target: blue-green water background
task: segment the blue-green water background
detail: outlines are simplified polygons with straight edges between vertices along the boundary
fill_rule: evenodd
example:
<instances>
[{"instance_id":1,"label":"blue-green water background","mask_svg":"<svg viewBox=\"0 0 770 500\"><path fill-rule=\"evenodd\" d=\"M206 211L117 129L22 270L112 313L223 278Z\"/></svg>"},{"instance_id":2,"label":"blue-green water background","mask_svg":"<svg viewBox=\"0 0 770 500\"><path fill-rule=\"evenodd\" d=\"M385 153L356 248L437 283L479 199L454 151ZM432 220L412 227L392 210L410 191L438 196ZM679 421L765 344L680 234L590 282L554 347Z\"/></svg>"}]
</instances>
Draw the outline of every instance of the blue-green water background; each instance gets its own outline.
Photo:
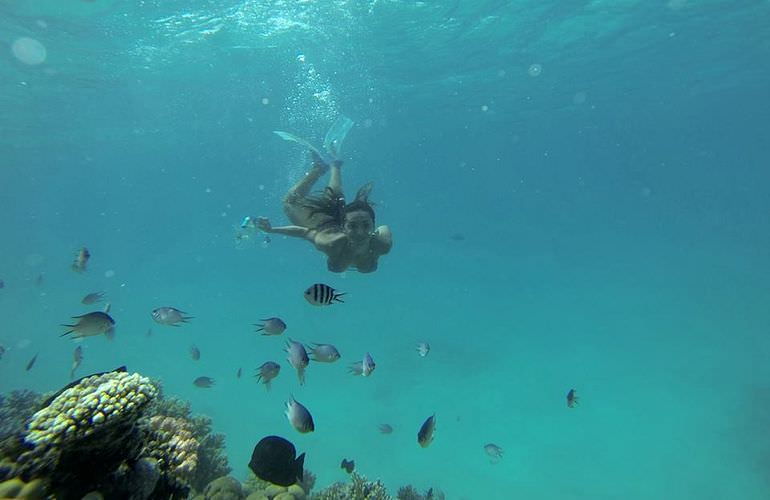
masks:
<instances>
[{"instance_id":1,"label":"blue-green water background","mask_svg":"<svg viewBox=\"0 0 770 500\"><path fill-rule=\"evenodd\" d=\"M117 339L87 338L82 374L122 365L163 380L167 392L187 398L225 434L234 476L245 479L251 449L258 438L275 432L294 441L322 486L347 477L338 464L343 457L355 459L359 471L393 489L405 483L442 489L449 498L762 499L770 497L769 271L770 5L765 1L335 1L5 1L0 6L0 280L0 343L10 348L0 363L0 392L23 388L49 392L67 383L74 343L60 336L59 324L90 309L79 303L86 292L106 290L117 325ZM235 248L234 229L244 215L261 214L283 224L279 198L307 167L306 153L270 132L282 128L320 143L327 126L342 112L356 121L344 146L347 192L372 179L378 219L392 228L396 245L375 274L332 275L309 243L277 237L269 244ZM292 339L336 343L344 358L336 365L311 365L303 388L283 359L282 339L255 336L251 324L271 314L285 318ZM314 309L303 301L302 290L319 280L349 293L345 305ZM299 436L282 415L289 393L314 414L317 432ZM176 329L153 324L149 312L160 305L173 305L196 316L189 325ZM34 38L48 49L45 62L31 66L14 57L10 45L20 37ZM269 394L251 378L254 367L269 359L282 362L283 370ZM369 350L378 364L372 378L352 378L345 367ZM435 411L436 441L426 450L416 444L418 426ZM93 253L87 274L78 275L68 268L81 245ZM490 441L504 448L504 460L492 465L481 447ZM190 382L200 374L216 378L216 387L201 391ZM582 399L578 409L566 408L565 393L574 386ZM418 357L413 346L424 339L433 347L427 359ZM203 351L198 363L187 352L193 342ZM394 425L392 436L378 434L379 423ZM25 373L26 362L39 351L37 366Z\"/></svg>"}]
</instances>

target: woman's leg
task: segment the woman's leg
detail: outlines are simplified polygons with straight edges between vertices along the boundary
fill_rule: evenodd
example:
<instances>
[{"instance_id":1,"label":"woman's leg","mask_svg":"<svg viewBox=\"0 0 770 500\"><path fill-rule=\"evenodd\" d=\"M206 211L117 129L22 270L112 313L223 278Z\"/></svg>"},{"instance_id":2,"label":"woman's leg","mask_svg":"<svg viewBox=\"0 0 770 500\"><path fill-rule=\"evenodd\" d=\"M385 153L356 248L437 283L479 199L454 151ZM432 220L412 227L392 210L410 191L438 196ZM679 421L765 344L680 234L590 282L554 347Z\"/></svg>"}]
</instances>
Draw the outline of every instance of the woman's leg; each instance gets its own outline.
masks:
<instances>
[{"instance_id":1,"label":"woman's leg","mask_svg":"<svg viewBox=\"0 0 770 500\"><path fill-rule=\"evenodd\" d=\"M302 179L295 184L287 193L284 198L284 201L297 199L306 197L310 192L313 186L324 173L328 170L329 166L319 157L313 152L313 163L311 169L304 175Z\"/></svg>"},{"instance_id":2,"label":"woman's leg","mask_svg":"<svg viewBox=\"0 0 770 500\"><path fill-rule=\"evenodd\" d=\"M283 204L284 212L293 224L305 227L307 227L310 217L310 212L303 202L303 199L307 196L314 185L318 180L328 169L328 165L323 162L321 158L313 153L313 166L286 194L283 199Z\"/></svg>"},{"instance_id":3,"label":"woman's leg","mask_svg":"<svg viewBox=\"0 0 770 500\"><path fill-rule=\"evenodd\" d=\"M328 185L328 189L329 189L338 196L343 196L342 187L341 171L342 161L338 160L334 160L331 164L331 170L330 177Z\"/></svg>"}]
</instances>

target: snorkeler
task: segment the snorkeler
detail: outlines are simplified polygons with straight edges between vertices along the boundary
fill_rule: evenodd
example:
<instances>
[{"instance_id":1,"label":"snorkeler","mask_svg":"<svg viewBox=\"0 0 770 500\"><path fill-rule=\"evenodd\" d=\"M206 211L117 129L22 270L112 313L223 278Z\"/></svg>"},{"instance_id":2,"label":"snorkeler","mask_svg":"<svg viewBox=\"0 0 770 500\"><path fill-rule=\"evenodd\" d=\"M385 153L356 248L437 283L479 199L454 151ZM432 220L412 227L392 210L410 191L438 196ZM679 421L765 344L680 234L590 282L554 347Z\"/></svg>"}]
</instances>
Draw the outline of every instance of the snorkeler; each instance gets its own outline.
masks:
<instances>
[{"instance_id":1,"label":"snorkeler","mask_svg":"<svg viewBox=\"0 0 770 500\"><path fill-rule=\"evenodd\" d=\"M374 272L377 268L379 256L389 253L392 246L391 230L385 225L375 227L375 213L367 198L373 186L370 182L359 189L352 203L346 203L342 189L341 172L342 162L337 158L342 141L353 122L341 116L330 129L324 142L325 149L331 157L330 162L325 161L321 153L306 141L284 132L275 132L281 137L310 147L313 160L312 167L299 182L288 191L283 200L283 210L293 225L274 228L266 217L258 217L256 227L267 233L276 233L308 240L327 256L328 269L333 272L343 272L350 268L366 273ZM330 169L329 184L319 196L310 196L310 191L319 178Z\"/></svg>"}]
</instances>

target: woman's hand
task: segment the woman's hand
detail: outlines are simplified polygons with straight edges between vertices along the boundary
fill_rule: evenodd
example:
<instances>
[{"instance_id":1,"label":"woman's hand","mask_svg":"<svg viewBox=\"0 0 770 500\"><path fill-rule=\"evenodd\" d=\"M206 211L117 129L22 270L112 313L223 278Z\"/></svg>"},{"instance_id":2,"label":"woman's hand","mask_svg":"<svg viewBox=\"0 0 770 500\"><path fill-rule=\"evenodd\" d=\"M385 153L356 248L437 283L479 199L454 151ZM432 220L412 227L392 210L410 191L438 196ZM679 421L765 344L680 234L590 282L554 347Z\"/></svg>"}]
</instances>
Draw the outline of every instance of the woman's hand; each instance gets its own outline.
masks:
<instances>
[{"instance_id":1,"label":"woman's hand","mask_svg":"<svg viewBox=\"0 0 770 500\"><path fill-rule=\"evenodd\" d=\"M264 217L258 217L257 222L257 227L264 232L268 233L272 232L272 227L270 222L268 218Z\"/></svg>"}]
</instances>

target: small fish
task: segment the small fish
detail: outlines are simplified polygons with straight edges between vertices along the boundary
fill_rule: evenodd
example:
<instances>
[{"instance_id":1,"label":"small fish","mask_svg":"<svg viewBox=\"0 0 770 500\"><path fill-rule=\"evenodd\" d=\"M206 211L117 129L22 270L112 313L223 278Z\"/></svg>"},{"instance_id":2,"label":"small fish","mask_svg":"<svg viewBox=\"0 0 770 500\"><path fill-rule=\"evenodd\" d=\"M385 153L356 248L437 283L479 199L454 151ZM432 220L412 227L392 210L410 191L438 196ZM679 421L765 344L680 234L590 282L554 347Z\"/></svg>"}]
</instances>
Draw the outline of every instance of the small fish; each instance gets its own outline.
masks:
<instances>
[{"instance_id":1,"label":"small fish","mask_svg":"<svg viewBox=\"0 0 770 500\"><path fill-rule=\"evenodd\" d=\"M304 293L305 299L311 304L317 306L330 305L336 302L344 302L340 297L346 294L338 292L328 285L318 283L310 286Z\"/></svg>"},{"instance_id":2,"label":"small fish","mask_svg":"<svg viewBox=\"0 0 770 500\"><path fill-rule=\"evenodd\" d=\"M73 338L79 338L103 334L110 340L114 338L115 330L115 322L113 318L105 312L97 311L74 317L71 319L78 319L77 323L73 325L64 324L60 325L70 329L61 335L62 336L74 333Z\"/></svg>"},{"instance_id":3,"label":"small fish","mask_svg":"<svg viewBox=\"0 0 770 500\"><path fill-rule=\"evenodd\" d=\"M242 375L242 368L239 367L238 371L237 369L237 373L236 375L238 379L240 379Z\"/></svg>"},{"instance_id":4,"label":"small fish","mask_svg":"<svg viewBox=\"0 0 770 500\"><path fill-rule=\"evenodd\" d=\"M276 317L271 317L273 318L259 319L264 323L258 324L253 325L257 327L256 331L263 331L262 335L266 336L277 335L281 335L285 331L287 326L284 321Z\"/></svg>"},{"instance_id":5,"label":"small fish","mask_svg":"<svg viewBox=\"0 0 770 500\"><path fill-rule=\"evenodd\" d=\"M389 424L380 424L378 427L380 433L385 434L391 434L393 431L393 427Z\"/></svg>"},{"instance_id":6,"label":"small fish","mask_svg":"<svg viewBox=\"0 0 770 500\"><path fill-rule=\"evenodd\" d=\"M188 315L187 317L185 312L172 307L160 307L153 310L151 314L154 321L160 324L171 326L180 327L179 323L185 323L194 318Z\"/></svg>"},{"instance_id":7,"label":"small fish","mask_svg":"<svg viewBox=\"0 0 770 500\"><path fill-rule=\"evenodd\" d=\"M194 345L192 345L189 350L191 358L195 361L201 360L200 359L200 351L198 347Z\"/></svg>"},{"instance_id":8,"label":"small fish","mask_svg":"<svg viewBox=\"0 0 770 500\"><path fill-rule=\"evenodd\" d=\"M434 436L435 427L436 421L435 414L427 419L422 425L418 432L417 439L421 447L425 448L429 446L433 440Z\"/></svg>"},{"instance_id":9,"label":"small fish","mask_svg":"<svg viewBox=\"0 0 770 500\"><path fill-rule=\"evenodd\" d=\"M89 251L85 246L79 250L71 267L73 271L80 273L86 272L87 268L87 264L89 259L91 255Z\"/></svg>"},{"instance_id":10,"label":"small fish","mask_svg":"<svg viewBox=\"0 0 770 500\"><path fill-rule=\"evenodd\" d=\"M90 305L99 302L104 299L106 293L102 292L93 292L86 295L82 298L81 303L85 305Z\"/></svg>"},{"instance_id":11,"label":"small fish","mask_svg":"<svg viewBox=\"0 0 770 500\"><path fill-rule=\"evenodd\" d=\"M0 279L0 289L4 288L5 286L4 280Z\"/></svg>"},{"instance_id":12,"label":"small fish","mask_svg":"<svg viewBox=\"0 0 770 500\"><path fill-rule=\"evenodd\" d=\"M578 405L579 405L579 399L580 399L576 394L576 392L574 388L568 392L566 397L567 401L567 405L569 408L573 408Z\"/></svg>"},{"instance_id":13,"label":"small fish","mask_svg":"<svg viewBox=\"0 0 770 500\"><path fill-rule=\"evenodd\" d=\"M315 430L313 419L308 409L292 397L287 401L285 414L290 423L298 432L303 433L311 432Z\"/></svg>"},{"instance_id":14,"label":"small fish","mask_svg":"<svg viewBox=\"0 0 770 500\"><path fill-rule=\"evenodd\" d=\"M1 360L6 351L6 348L2 345L0 343L0 360Z\"/></svg>"},{"instance_id":15,"label":"small fish","mask_svg":"<svg viewBox=\"0 0 770 500\"><path fill-rule=\"evenodd\" d=\"M367 352L364 357L363 360L352 364L349 368L349 372L357 376L362 376L366 377L370 375L375 369L376 365L370 354Z\"/></svg>"},{"instance_id":16,"label":"small fish","mask_svg":"<svg viewBox=\"0 0 770 500\"><path fill-rule=\"evenodd\" d=\"M426 342L420 342L419 344L418 342L416 349L420 357L426 357L430 351L430 345Z\"/></svg>"},{"instance_id":17,"label":"small fish","mask_svg":"<svg viewBox=\"0 0 770 500\"><path fill-rule=\"evenodd\" d=\"M27 372L31 370L35 364L39 353L36 353L27 364L25 370Z\"/></svg>"},{"instance_id":18,"label":"small fish","mask_svg":"<svg viewBox=\"0 0 770 500\"><path fill-rule=\"evenodd\" d=\"M214 379L206 376L203 376L196 378L193 383L196 387L203 388L208 388L212 387L215 383Z\"/></svg>"},{"instance_id":19,"label":"small fish","mask_svg":"<svg viewBox=\"0 0 770 500\"><path fill-rule=\"evenodd\" d=\"M484 450L486 454L491 458L492 463L496 463L502 458L503 454L503 449L497 445L492 443L484 444Z\"/></svg>"},{"instance_id":20,"label":"small fish","mask_svg":"<svg viewBox=\"0 0 770 500\"><path fill-rule=\"evenodd\" d=\"M257 368L255 375L257 381L263 383L268 391L271 389L271 381L279 375L281 367L278 363L271 361L267 361Z\"/></svg>"},{"instance_id":21,"label":"small fish","mask_svg":"<svg viewBox=\"0 0 770 500\"><path fill-rule=\"evenodd\" d=\"M343 459L341 463L341 468L345 470L348 474L350 474L354 471L355 467L355 463L354 460L351 460Z\"/></svg>"},{"instance_id":22,"label":"small fish","mask_svg":"<svg viewBox=\"0 0 770 500\"><path fill-rule=\"evenodd\" d=\"M296 452L295 446L286 439L276 436L267 436L258 442L254 449L248 466L259 479L281 486L288 487L302 480L304 473L303 469L305 452L295 458Z\"/></svg>"},{"instance_id":23,"label":"small fish","mask_svg":"<svg viewBox=\"0 0 770 500\"><path fill-rule=\"evenodd\" d=\"M82 362L83 358L82 346L78 345L73 352L73 363L71 367L70 375L70 379L73 379L75 372Z\"/></svg>"},{"instance_id":24,"label":"small fish","mask_svg":"<svg viewBox=\"0 0 770 500\"><path fill-rule=\"evenodd\" d=\"M35 279L36 280L34 282L37 287L42 286L44 282L44 275L43 273L39 273Z\"/></svg>"},{"instance_id":25,"label":"small fish","mask_svg":"<svg viewBox=\"0 0 770 500\"><path fill-rule=\"evenodd\" d=\"M328 344L312 344L310 347L310 355L312 360L318 362L332 363L336 361L340 358L340 354L335 346Z\"/></svg>"},{"instance_id":26,"label":"small fish","mask_svg":"<svg viewBox=\"0 0 770 500\"><path fill-rule=\"evenodd\" d=\"M304 385L305 381L305 370L309 363L309 358L306 350L303 344L289 339L284 350L288 353L287 359L292 367L296 369L298 378L300 385Z\"/></svg>"}]
</instances>

